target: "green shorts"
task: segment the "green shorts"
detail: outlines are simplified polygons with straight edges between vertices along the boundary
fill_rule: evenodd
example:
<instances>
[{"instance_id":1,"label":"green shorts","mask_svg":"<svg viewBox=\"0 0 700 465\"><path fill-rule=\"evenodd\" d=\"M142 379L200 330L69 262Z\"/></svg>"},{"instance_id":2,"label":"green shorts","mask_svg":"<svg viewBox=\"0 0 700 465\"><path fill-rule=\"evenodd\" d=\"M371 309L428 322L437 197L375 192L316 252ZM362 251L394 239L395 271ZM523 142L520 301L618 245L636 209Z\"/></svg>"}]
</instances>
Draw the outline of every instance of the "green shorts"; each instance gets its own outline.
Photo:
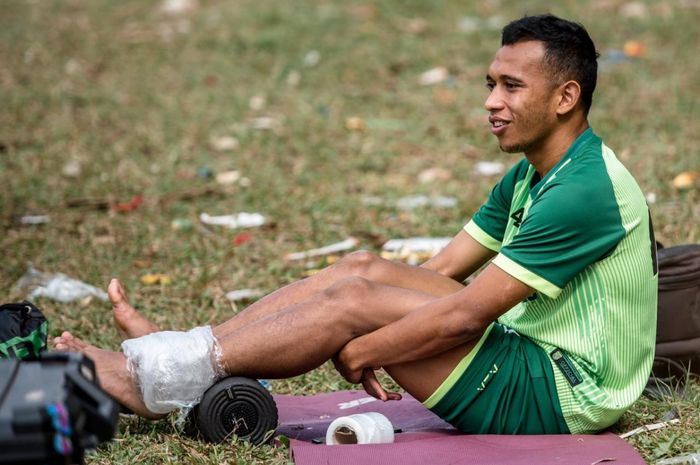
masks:
<instances>
[{"instance_id":1,"label":"green shorts","mask_svg":"<svg viewBox=\"0 0 700 465\"><path fill-rule=\"evenodd\" d=\"M495 323L489 327L475 347L458 365L442 384L424 403L429 409L464 433L475 434L568 434L569 430L564 419L557 394L552 366L545 351L528 338L501 324Z\"/></svg>"}]
</instances>

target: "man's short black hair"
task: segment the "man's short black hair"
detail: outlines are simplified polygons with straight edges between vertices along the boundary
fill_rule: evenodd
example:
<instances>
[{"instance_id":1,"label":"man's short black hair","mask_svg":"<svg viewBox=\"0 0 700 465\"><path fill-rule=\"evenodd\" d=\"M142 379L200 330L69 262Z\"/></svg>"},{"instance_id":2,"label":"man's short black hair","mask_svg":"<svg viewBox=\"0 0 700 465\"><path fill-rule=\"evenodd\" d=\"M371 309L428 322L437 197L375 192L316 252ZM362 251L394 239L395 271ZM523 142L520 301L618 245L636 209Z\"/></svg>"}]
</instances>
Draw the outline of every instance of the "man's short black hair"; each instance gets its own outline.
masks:
<instances>
[{"instance_id":1,"label":"man's short black hair","mask_svg":"<svg viewBox=\"0 0 700 465\"><path fill-rule=\"evenodd\" d=\"M594 44L587 31L581 24L562 19L550 14L527 16L509 23L502 31L502 46L511 45L520 42L534 40L543 42L545 49L544 61L557 85L569 80L575 80L581 87L581 99L585 115L589 112L597 78L597 54Z\"/></svg>"}]
</instances>

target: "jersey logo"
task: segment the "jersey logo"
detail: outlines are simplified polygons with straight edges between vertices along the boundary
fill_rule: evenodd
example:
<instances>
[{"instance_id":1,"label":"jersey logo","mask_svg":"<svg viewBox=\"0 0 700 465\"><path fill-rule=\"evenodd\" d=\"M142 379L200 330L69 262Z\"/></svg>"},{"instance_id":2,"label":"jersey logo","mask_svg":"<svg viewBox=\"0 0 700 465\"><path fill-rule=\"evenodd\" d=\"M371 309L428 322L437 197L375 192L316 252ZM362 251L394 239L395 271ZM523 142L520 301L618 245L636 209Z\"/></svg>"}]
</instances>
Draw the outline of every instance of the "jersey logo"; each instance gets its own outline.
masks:
<instances>
[{"instance_id":1,"label":"jersey logo","mask_svg":"<svg viewBox=\"0 0 700 465\"><path fill-rule=\"evenodd\" d=\"M524 208L521 208L517 210L512 214L511 214L510 218L513 219L514 225L518 229L522 223L523 219L524 212Z\"/></svg>"},{"instance_id":2,"label":"jersey logo","mask_svg":"<svg viewBox=\"0 0 700 465\"><path fill-rule=\"evenodd\" d=\"M550 354L551 357L571 386L573 387L583 382L583 379L569 358L567 354L560 349L555 349Z\"/></svg>"}]
</instances>

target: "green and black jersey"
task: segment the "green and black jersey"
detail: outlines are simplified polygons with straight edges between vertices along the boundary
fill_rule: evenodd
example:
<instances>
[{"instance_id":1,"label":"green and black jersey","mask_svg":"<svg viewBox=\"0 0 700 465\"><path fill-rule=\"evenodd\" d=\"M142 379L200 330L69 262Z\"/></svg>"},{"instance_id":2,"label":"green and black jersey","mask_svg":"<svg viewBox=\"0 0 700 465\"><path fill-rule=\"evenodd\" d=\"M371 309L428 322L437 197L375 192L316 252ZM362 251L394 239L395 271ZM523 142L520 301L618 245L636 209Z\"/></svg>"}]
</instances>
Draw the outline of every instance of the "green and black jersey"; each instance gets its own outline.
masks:
<instances>
[{"instance_id":1,"label":"green and black jersey","mask_svg":"<svg viewBox=\"0 0 700 465\"><path fill-rule=\"evenodd\" d=\"M599 137L588 128L574 143L563 157L542 179L525 158L517 163L492 190L488 200L465 227L465 231L486 247L499 253L492 262L514 277L535 289L536 293L500 317L499 322L530 338L550 355L563 414L571 433L594 432L613 424L641 393L648 379L654 354L656 320L657 278L655 248L648 209L643 194L631 175Z\"/></svg>"}]
</instances>

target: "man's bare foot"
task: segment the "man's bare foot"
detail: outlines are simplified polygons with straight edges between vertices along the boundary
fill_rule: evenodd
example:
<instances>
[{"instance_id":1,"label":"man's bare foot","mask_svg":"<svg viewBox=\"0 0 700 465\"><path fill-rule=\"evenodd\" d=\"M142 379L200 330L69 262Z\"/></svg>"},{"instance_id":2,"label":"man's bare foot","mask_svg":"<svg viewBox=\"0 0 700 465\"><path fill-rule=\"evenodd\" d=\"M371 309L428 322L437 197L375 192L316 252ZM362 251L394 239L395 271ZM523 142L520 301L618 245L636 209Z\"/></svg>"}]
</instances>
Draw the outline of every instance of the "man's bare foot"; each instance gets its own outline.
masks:
<instances>
[{"instance_id":1,"label":"man's bare foot","mask_svg":"<svg viewBox=\"0 0 700 465\"><path fill-rule=\"evenodd\" d=\"M64 331L60 337L54 338L54 343L57 350L83 353L94 361L98 378L103 389L119 402L140 416L150 419L158 419L164 417L148 410L142 401L140 393L127 369L125 356L121 353L100 349L74 337L71 333Z\"/></svg>"},{"instance_id":2,"label":"man's bare foot","mask_svg":"<svg viewBox=\"0 0 700 465\"><path fill-rule=\"evenodd\" d=\"M126 294L121 284L118 279L112 279L107 290L108 295L113 307L113 316L116 327L123 339L136 338L158 331L158 327L147 319L129 304Z\"/></svg>"}]
</instances>

